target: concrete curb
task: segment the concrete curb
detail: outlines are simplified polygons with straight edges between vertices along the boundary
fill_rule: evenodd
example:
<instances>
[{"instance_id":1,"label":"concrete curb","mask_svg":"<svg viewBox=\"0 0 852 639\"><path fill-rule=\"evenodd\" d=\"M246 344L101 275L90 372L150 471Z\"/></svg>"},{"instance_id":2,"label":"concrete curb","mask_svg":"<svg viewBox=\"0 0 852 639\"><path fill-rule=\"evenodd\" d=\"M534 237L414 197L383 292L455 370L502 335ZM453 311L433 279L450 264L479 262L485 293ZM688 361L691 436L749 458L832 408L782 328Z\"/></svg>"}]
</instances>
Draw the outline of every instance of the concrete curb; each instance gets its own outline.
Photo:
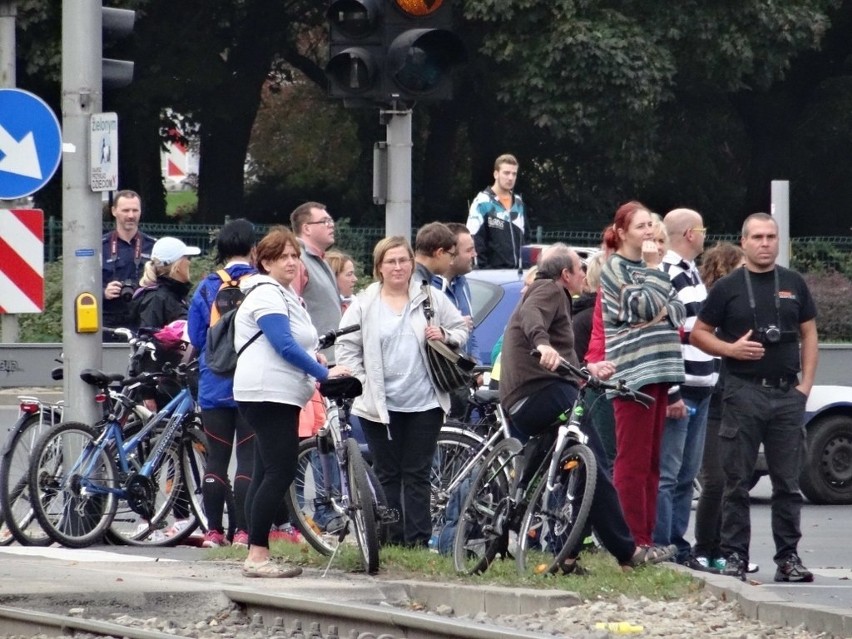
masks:
<instances>
[{"instance_id":1,"label":"concrete curb","mask_svg":"<svg viewBox=\"0 0 852 639\"><path fill-rule=\"evenodd\" d=\"M814 633L824 632L836 636L847 637L852 635L852 611L818 605L802 603L794 604L780 594L761 588L761 583L740 581L732 577L697 572L681 566L670 567L687 573L695 578L703 580L707 591L720 599L737 602L746 616L770 624L793 628L801 626ZM809 584L803 584L797 587L808 588Z\"/></svg>"},{"instance_id":2,"label":"concrete curb","mask_svg":"<svg viewBox=\"0 0 852 639\"><path fill-rule=\"evenodd\" d=\"M551 610L556 608L580 605L583 601L577 593L561 590L543 590L494 586L474 586L403 580L383 582L387 584L403 586L410 600L423 604L428 608L435 608L441 605L448 605L452 607L455 615L473 616L484 611L490 616L527 614Z\"/></svg>"}]
</instances>

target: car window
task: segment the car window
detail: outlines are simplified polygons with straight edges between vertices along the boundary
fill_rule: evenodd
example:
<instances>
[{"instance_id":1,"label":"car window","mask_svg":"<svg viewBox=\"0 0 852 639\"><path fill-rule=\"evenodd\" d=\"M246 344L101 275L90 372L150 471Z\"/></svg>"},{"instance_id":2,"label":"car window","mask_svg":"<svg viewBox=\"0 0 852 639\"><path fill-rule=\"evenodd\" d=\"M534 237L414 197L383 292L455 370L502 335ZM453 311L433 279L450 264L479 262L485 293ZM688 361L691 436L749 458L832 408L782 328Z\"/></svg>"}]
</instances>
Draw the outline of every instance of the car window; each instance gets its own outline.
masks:
<instances>
[{"instance_id":1,"label":"car window","mask_svg":"<svg viewBox=\"0 0 852 639\"><path fill-rule=\"evenodd\" d=\"M504 294L503 288L497 284L473 279L468 279L471 291L471 300L472 314L474 325L479 325L488 314L492 311L502 298Z\"/></svg>"}]
</instances>

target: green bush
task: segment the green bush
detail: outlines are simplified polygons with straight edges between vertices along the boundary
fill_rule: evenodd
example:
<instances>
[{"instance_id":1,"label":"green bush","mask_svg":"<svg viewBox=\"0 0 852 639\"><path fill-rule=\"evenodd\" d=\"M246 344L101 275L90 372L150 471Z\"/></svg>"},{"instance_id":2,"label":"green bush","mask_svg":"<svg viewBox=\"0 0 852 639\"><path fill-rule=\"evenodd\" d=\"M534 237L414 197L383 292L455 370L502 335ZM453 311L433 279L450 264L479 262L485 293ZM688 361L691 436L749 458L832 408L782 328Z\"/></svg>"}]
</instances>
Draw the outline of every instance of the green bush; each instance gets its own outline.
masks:
<instances>
[{"instance_id":1,"label":"green bush","mask_svg":"<svg viewBox=\"0 0 852 639\"><path fill-rule=\"evenodd\" d=\"M814 298L818 311L817 325L820 342L852 342L852 316L849 302L852 297L852 281L846 276L837 272L827 273L808 273L804 275L806 281Z\"/></svg>"}]
</instances>

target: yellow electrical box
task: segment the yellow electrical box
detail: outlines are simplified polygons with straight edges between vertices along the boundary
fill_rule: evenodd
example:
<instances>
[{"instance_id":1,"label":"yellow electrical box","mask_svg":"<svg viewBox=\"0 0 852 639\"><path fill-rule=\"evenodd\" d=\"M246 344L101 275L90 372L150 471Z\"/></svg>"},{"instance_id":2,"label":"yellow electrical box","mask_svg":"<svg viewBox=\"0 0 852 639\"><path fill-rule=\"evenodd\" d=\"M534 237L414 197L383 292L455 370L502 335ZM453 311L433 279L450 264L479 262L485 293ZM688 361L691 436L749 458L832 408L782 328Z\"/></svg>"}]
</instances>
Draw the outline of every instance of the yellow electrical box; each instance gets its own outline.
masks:
<instances>
[{"instance_id":1,"label":"yellow electrical box","mask_svg":"<svg viewBox=\"0 0 852 639\"><path fill-rule=\"evenodd\" d=\"M75 299L75 311L76 333L91 333L98 332L99 328L99 315L97 298L92 293L82 293Z\"/></svg>"}]
</instances>

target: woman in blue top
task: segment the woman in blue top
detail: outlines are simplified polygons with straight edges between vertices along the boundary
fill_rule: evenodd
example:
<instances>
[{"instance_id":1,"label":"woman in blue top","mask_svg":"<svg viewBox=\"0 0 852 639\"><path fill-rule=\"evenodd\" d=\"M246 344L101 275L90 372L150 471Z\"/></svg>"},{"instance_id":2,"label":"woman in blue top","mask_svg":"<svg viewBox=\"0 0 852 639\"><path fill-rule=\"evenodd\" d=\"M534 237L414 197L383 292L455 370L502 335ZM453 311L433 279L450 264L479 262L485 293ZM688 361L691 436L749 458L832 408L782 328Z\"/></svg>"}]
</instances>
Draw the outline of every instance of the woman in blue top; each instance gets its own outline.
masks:
<instances>
[{"instance_id":1,"label":"woman in blue top","mask_svg":"<svg viewBox=\"0 0 852 639\"><path fill-rule=\"evenodd\" d=\"M207 332L211 322L211 308L224 281L218 272L212 272L200 283L192 299L188 313L188 333L191 343L200 354L199 403L202 413L202 421L208 443L205 473L202 491L205 511L208 521L208 530L202 543L203 547L218 547L228 544L222 521L226 494L232 488L227 474L232 451L235 446L237 463L233 486L236 512L228 514L235 524L234 545L248 546L248 538L245 514L245 501L252 474L253 452L253 433L250 427L240 416L233 396L232 377L217 375L207 368L204 354ZM238 219L225 224L218 234L216 264L222 264L228 277L235 281L257 272L252 263L255 240L253 224L245 219Z\"/></svg>"},{"instance_id":2,"label":"woman in blue top","mask_svg":"<svg viewBox=\"0 0 852 639\"><path fill-rule=\"evenodd\" d=\"M246 577L294 577L301 573L301 569L277 565L270 559L268 535L284 495L295 477L299 444L298 429L299 413L314 393L317 381L348 373L348 369L339 365L328 369L322 356L317 355L318 335L300 297L295 292L291 285L300 268L300 243L289 229L278 227L271 230L256 246L256 261L259 274L245 279L241 286L246 296L236 313L234 347L239 353L233 387L240 413L251 426L255 434L253 475L246 502L249 538L249 553L242 570Z\"/></svg>"}]
</instances>

